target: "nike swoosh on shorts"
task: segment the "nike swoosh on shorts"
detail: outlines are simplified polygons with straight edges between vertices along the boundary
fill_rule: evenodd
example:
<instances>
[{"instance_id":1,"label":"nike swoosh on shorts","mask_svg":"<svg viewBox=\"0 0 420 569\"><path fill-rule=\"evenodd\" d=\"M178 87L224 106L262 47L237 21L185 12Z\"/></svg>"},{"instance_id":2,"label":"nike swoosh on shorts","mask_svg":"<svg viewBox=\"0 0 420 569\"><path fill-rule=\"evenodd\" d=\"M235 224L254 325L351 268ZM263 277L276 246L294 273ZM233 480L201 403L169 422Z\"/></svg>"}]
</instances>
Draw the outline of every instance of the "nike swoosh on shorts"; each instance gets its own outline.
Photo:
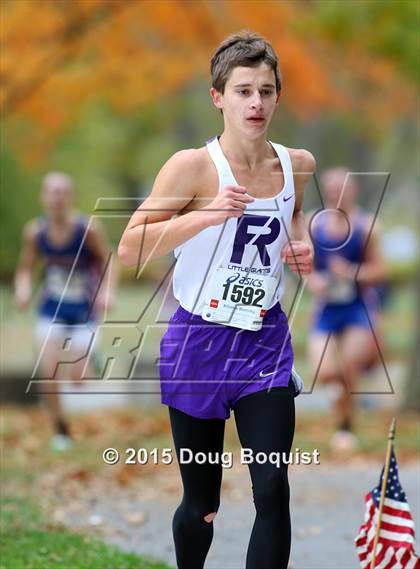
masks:
<instances>
[{"instance_id":1,"label":"nike swoosh on shorts","mask_svg":"<svg viewBox=\"0 0 420 569\"><path fill-rule=\"evenodd\" d=\"M262 378L269 376L275 373L275 371L267 373L260 372L259 375Z\"/></svg>"},{"instance_id":2,"label":"nike swoosh on shorts","mask_svg":"<svg viewBox=\"0 0 420 569\"><path fill-rule=\"evenodd\" d=\"M296 397L303 391L304 385L303 379L302 379L296 371L294 367L292 367L292 370L291 374L294 385L295 393L295 397ZM267 377L276 373L276 370L271 372L265 373L261 371L260 370L259 376L262 378Z\"/></svg>"}]
</instances>

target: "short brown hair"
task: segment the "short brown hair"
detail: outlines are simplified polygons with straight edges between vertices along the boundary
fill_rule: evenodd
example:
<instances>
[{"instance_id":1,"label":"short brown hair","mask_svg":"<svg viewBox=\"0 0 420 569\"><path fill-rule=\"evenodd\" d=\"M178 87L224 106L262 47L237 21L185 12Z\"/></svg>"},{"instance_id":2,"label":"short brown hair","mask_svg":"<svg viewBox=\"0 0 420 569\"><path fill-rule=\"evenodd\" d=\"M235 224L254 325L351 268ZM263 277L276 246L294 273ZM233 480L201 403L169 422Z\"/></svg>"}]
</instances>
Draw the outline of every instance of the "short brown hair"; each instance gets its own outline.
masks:
<instances>
[{"instance_id":1,"label":"short brown hair","mask_svg":"<svg viewBox=\"0 0 420 569\"><path fill-rule=\"evenodd\" d=\"M43 189L47 188L50 185L58 182L65 186L65 187L71 191L73 191L73 180L71 176L63 172L56 171L52 171L47 173L44 177L42 181L42 185Z\"/></svg>"},{"instance_id":2,"label":"short brown hair","mask_svg":"<svg viewBox=\"0 0 420 569\"><path fill-rule=\"evenodd\" d=\"M211 60L211 64L212 86L221 93L224 93L226 83L233 68L240 66L249 67L253 67L258 65L263 62L270 66L274 72L277 93L281 90L281 77L279 66L278 58L271 44L263 37L256 33L247 30L243 30L228 37L223 41L217 49Z\"/></svg>"}]
</instances>

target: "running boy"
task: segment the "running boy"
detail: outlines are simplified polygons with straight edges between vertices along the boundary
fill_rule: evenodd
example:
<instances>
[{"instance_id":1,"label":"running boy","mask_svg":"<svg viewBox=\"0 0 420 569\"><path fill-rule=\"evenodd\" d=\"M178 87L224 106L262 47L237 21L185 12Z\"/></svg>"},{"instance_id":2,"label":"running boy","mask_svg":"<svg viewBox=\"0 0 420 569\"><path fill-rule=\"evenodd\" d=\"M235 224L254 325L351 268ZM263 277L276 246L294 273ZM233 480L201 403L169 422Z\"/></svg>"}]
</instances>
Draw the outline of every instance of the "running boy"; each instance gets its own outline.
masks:
<instances>
[{"instance_id":1,"label":"running boy","mask_svg":"<svg viewBox=\"0 0 420 569\"><path fill-rule=\"evenodd\" d=\"M309 345L309 351L313 377L317 376L322 382L334 382L338 391L334 406L337 429L331 440L331 446L337 450L353 450L357 445L357 439L353 433L355 409L355 400L353 393L358 390L357 385L363 371L375 362L379 355L376 339L373 330L378 334L377 319L380 306L378 291L374 288L385 281L385 268L380 249L377 228L372 232L373 216L357 205L358 184L345 167L336 167L323 172L321 179L325 200L325 210L312 218L311 227L315 251L314 270L308 279L308 287L314 296L314 306Z\"/></svg>"},{"instance_id":2,"label":"running boy","mask_svg":"<svg viewBox=\"0 0 420 569\"><path fill-rule=\"evenodd\" d=\"M304 276L311 271L313 252L301 209L304 189L315 168L315 160L308 151L292 149L267 141L267 130L279 100L281 85L277 57L271 45L259 35L247 31L230 36L220 45L211 61L212 85L210 92L214 105L223 113L224 131L201 148L184 150L173 155L159 172L150 195L133 215L121 239L118 253L123 264L131 267L175 250L174 294L180 303L162 340L160 361L162 402L168 405L175 446L179 460L181 448L189 448L192 452L217 453L222 451L225 421L233 408L241 444L257 452L289 452L294 432L294 399L297 389L291 378L293 355L287 320L279 304L284 288L283 262L287 262L292 270ZM250 464L256 515L247 555L246 569L287 569L291 537L287 467L265 464ZM178 568L183 569L202 569L213 537L213 521L219 506L222 464L197 464L179 464L185 495L173 518L173 530Z\"/></svg>"},{"instance_id":3,"label":"running boy","mask_svg":"<svg viewBox=\"0 0 420 569\"><path fill-rule=\"evenodd\" d=\"M71 365L71 379L76 382L81 380L86 361L86 357L95 324L96 312L111 306L114 284L113 277L108 291L102 286L95 300L100 278L106 267L110 256L105 233L101 224L96 221L87 228L88 219L73 210L73 181L69 175L59 172L50 172L44 177L41 195L41 199L45 215L29 221L23 230L23 246L15 277L15 300L18 307L24 309L28 307L32 294L33 273L38 263L44 264L45 272L40 301L38 309L39 315L36 332L39 348L42 352L40 364L42 378L56 379L57 364L64 342L71 338L69 360L75 361ZM55 432L50 444L54 450L66 450L71 444L70 432L62 412L59 394L59 386L55 387L48 382L42 385L45 401Z\"/></svg>"}]
</instances>

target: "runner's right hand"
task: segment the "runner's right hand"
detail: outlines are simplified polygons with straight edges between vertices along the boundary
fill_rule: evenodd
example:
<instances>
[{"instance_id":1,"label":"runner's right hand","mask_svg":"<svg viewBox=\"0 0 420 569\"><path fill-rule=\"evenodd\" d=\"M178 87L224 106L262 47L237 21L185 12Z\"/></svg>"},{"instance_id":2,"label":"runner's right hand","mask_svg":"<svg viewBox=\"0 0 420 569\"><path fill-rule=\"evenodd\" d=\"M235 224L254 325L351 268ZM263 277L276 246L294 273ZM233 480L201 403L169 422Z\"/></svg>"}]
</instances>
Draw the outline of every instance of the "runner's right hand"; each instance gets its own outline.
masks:
<instances>
[{"instance_id":1,"label":"runner's right hand","mask_svg":"<svg viewBox=\"0 0 420 569\"><path fill-rule=\"evenodd\" d=\"M14 299L16 305L19 309L24 310L28 308L29 307L31 298L30 293L25 292L27 291L21 291L19 290L15 292Z\"/></svg>"},{"instance_id":2,"label":"runner's right hand","mask_svg":"<svg viewBox=\"0 0 420 569\"><path fill-rule=\"evenodd\" d=\"M31 297L31 283L29 279L21 277L17 279L15 286L14 295L14 299L15 303L19 309L24 310L28 308L30 303Z\"/></svg>"},{"instance_id":3,"label":"runner's right hand","mask_svg":"<svg viewBox=\"0 0 420 569\"><path fill-rule=\"evenodd\" d=\"M209 225L219 225L229 218L234 217L238 218L242 216L246 208L246 205L255 201L255 199L246 193L246 188L242 186L229 185L219 192L215 199L207 206L198 210L201 212L205 212Z\"/></svg>"}]
</instances>

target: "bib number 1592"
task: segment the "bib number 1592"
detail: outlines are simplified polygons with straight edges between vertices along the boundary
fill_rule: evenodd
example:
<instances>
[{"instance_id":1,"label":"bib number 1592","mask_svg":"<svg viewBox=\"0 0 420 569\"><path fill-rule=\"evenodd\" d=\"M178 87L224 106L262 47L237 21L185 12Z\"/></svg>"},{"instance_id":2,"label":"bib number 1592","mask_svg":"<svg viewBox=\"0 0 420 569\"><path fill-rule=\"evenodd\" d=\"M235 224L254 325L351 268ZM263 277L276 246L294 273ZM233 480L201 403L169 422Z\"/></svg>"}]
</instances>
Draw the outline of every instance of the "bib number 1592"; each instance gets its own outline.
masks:
<instances>
[{"instance_id":1,"label":"bib number 1592","mask_svg":"<svg viewBox=\"0 0 420 569\"><path fill-rule=\"evenodd\" d=\"M227 300L229 297L229 300L235 303L241 303L245 305L250 305L258 307L262 307L262 304L259 302L264 298L265 294L264 289L260 288L254 288L250 286L235 284L232 287L231 283L226 283L222 286L223 290L223 300Z\"/></svg>"}]
</instances>

